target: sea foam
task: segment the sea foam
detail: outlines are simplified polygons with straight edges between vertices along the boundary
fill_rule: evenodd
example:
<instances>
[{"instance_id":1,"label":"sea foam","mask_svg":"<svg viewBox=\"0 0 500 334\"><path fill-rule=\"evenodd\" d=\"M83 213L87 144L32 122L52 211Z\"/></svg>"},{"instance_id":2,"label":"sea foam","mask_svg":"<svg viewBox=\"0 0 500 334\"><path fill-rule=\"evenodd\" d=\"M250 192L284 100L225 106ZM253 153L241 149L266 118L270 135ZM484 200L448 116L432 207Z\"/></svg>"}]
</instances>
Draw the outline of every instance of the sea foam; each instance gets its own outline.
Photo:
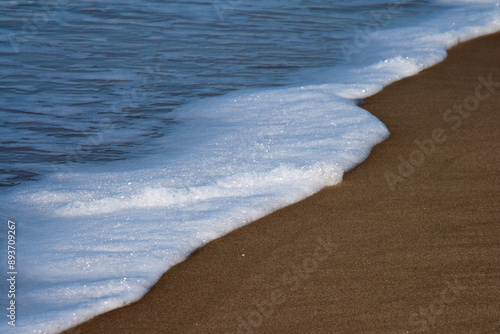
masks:
<instances>
[{"instance_id":1,"label":"sea foam","mask_svg":"<svg viewBox=\"0 0 500 334\"><path fill-rule=\"evenodd\" d=\"M378 119L357 105L357 100L374 94L390 83L413 74L444 59L448 48L462 41L500 29L499 8L496 1L451 1L439 1L442 7L433 15L414 19L405 26L387 28L369 36L369 43L346 64L333 68L302 71L291 77L292 85L278 88L237 91L218 97L205 99L180 107L169 115L176 123L171 132L151 143L149 155L98 165L66 165L42 180L20 186L1 195L2 215L15 221L18 229L18 332L56 332L77 324L93 316L131 302L141 297L167 269L183 260L196 248L277 209L301 200L327 186L341 182L343 174L365 160L373 146L387 138L389 131ZM12 329L4 321L1 325L2 333ZM8 289L3 281L2 292Z\"/></svg>"}]
</instances>

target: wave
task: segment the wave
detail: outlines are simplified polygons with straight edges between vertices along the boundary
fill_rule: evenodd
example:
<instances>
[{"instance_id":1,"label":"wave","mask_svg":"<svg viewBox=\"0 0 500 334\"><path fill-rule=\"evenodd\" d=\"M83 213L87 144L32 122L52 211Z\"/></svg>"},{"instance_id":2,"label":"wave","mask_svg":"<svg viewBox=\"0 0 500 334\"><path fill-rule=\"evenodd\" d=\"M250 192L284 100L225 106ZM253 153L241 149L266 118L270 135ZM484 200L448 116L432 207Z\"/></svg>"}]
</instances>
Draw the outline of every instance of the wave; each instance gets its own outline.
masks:
<instances>
[{"instance_id":1,"label":"wave","mask_svg":"<svg viewBox=\"0 0 500 334\"><path fill-rule=\"evenodd\" d=\"M139 299L168 268L185 259L192 251L208 242L275 210L298 201L328 186L341 182L343 174L362 162L370 153L371 148L389 136L387 128L375 117L358 106L359 100L374 94L390 83L416 73L444 59L448 48L462 41L500 30L500 9L496 1L440 1L437 12L407 22L406 26L378 28L358 26L360 37L343 46L350 61L342 66L302 71L290 78L294 83L289 86L238 91L188 104L176 109L169 115L177 123L170 132L150 143L148 155L100 165L61 165L60 170L36 182L22 185L0 196L3 217L16 221L20 236L18 240L19 304L23 305L18 331L56 332L79 323L91 317Z\"/></svg>"}]
</instances>

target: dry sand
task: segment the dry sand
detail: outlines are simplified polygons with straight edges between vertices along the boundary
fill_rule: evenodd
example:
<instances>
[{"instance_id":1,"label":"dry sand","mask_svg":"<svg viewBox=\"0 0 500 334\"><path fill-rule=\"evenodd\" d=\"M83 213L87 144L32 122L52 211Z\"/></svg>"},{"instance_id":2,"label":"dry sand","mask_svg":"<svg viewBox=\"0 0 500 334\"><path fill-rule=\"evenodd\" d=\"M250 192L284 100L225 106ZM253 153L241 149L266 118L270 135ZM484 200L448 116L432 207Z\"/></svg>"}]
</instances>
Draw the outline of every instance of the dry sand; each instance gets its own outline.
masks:
<instances>
[{"instance_id":1,"label":"dry sand","mask_svg":"<svg viewBox=\"0 0 500 334\"><path fill-rule=\"evenodd\" d=\"M390 138L374 148L368 159L346 175L340 185L326 188L315 195L263 218L210 243L164 274L157 284L137 303L103 314L69 331L75 333L434 333L500 333L500 33L464 43L453 49L445 61L417 75L388 86L380 93L367 99L363 106L386 124L391 133Z\"/></svg>"}]
</instances>

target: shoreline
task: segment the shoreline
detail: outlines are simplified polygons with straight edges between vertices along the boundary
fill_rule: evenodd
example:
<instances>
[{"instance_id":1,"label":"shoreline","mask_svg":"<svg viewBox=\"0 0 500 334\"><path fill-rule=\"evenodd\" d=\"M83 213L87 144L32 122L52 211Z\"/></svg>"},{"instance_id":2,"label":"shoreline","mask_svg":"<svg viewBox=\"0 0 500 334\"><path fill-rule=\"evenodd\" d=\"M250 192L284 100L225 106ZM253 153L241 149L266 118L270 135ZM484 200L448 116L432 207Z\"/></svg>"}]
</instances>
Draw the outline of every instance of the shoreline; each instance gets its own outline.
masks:
<instances>
[{"instance_id":1,"label":"shoreline","mask_svg":"<svg viewBox=\"0 0 500 334\"><path fill-rule=\"evenodd\" d=\"M362 106L381 120L392 134L389 138L375 147L365 161L346 174L339 185L328 187L310 197L275 212L211 242L165 273L151 290L138 302L107 312L71 329L65 333L109 333L118 331L126 333L162 332L175 333L251 333L310 332L413 333L424 332L489 333L500 329L500 228L496 225L500 220L500 158L498 154L500 146L500 32L469 41L452 48L444 61L416 75L391 84L375 95L366 99Z\"/></svg>"}]
</instances>

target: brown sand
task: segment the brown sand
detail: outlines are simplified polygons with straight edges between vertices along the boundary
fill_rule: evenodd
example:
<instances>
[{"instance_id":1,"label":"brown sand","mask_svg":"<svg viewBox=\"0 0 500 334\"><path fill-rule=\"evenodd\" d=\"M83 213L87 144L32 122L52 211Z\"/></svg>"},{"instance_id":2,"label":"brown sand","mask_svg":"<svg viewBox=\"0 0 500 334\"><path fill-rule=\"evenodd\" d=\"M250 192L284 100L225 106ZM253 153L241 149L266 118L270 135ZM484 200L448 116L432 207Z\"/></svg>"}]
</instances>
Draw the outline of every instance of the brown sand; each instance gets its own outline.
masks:
<instances>
[{"instance_id":1,"label":"brown sand","mask_svg":"<svg viewBox=\"0 0 500 334\"><path fill-rule=\"evenodd\" d=\"M444 62L417 75L388 86L380 93L368 99L364 107L377 116L390 130L392 137L374 148L368 159L345 177L340 185L328 188L300 202L280 210L208 244L182 263L169 270L150 291L138 302L99 316L70 331L80 333L431 333L500 333L500 33L473 40L454 48ZM482 82L490 77L497 85L486 87ZM414 140L418 140L426 146L424 154ZM388 185L395 182L394 190Z\"/></svg>"}]
</instances>

